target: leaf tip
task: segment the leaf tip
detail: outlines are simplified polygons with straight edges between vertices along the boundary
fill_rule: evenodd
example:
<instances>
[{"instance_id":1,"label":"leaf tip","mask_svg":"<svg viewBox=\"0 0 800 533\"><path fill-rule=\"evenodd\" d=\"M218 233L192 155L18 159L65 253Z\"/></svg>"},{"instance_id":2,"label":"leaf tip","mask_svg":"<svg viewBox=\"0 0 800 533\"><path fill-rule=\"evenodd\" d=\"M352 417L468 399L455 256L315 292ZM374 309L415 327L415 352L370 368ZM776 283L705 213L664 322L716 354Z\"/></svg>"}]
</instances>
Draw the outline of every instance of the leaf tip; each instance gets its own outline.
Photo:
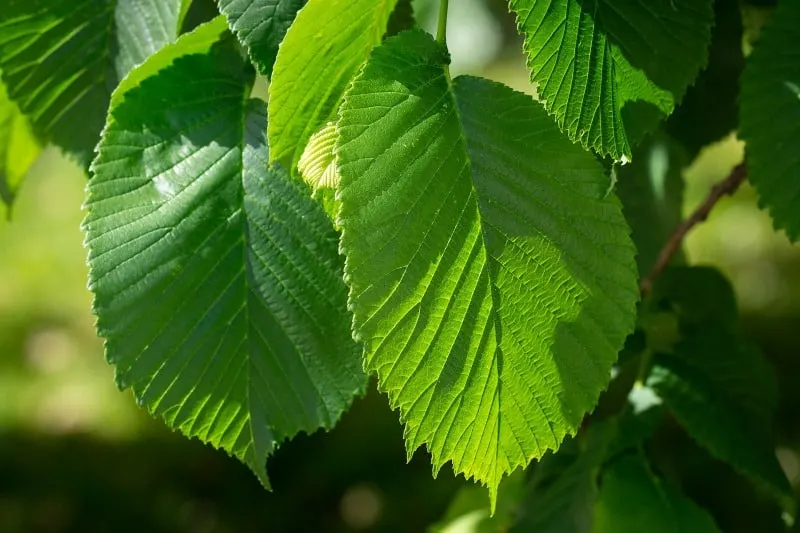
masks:
<instances>
[{"instance_id":1,"label":"leaf tip","mask_svg":"<svg viewBox=\"0 0 800 533\"><path fill-rule=\"evenodd\" d=\"M499 483L492 483L488 485L490 505L489 516L493 518L496 512L498 491Z\"/></svg>"}]
</instances>

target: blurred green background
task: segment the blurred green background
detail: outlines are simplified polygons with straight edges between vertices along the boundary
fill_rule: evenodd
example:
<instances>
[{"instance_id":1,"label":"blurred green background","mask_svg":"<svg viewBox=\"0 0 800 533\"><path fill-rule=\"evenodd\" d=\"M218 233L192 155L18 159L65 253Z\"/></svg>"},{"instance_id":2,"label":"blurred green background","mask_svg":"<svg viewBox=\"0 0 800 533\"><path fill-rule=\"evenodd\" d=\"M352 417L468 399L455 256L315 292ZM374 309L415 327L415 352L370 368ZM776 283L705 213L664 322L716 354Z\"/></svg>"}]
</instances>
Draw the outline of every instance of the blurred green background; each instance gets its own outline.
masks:
<instances>
[{"instance_id":1,"label":"blurred green background","mask_svg":"<svg viewBox=\"0 0 800 533\"><path fill-rule=\"evenodd\" d=\"M286 445L268 462L274 493L264 491L247 468L219 452L168 431L136 406L130 394L114 388L113 369L104 362L102 341L95 336L80 225L85 175L51 147L36 163L23 186L11 222L0 222L0 532L165 532L422 531L441 516L456 490L465 483L446 468L433 480L428 456L419 450L407 466L401 426L384 398L373 391L358 401L334 431L299 437ZM727 275L736 288L746 330L776 367L781 389L778 456L794 485L800 477L800 388L796 386L800 368L800 248L773 230L769 215L758 209L754 191L746 185L733 197L720 202L709 221L694 231L686 243L689 263L715 265ZM777 510L724 465L712 461L674 427L662 443L662 465L672 464L690 495L713 512L724 531L778 531L781 525ZM501 0L453 0L448 41L453 51L453 71L481 74L531 93L512 19ZM687 184L684 212L688 214L743 156L743 148L733 135L703 150L684 173ZM435 25L435 10L424 0L416 3L422 26Z\"/></svg>"}]
</instances>

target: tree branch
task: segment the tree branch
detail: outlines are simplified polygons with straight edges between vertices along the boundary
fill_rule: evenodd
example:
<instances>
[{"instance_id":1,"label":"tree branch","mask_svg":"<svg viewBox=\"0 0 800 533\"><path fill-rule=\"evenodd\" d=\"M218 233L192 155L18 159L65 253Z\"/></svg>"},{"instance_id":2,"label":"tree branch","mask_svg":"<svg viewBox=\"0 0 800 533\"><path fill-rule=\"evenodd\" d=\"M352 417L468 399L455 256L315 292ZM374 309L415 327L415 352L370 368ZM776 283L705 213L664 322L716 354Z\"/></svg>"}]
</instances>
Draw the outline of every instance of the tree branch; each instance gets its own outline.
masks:
<instances>
[{"instance_id":1,"label":"tree branch","mask_svg":"<svg viewBox=\"0 0 800 533\"><path fill-rule=\"evenodd\" d=\"M641 280L640 289L643 295L648 295L651 291L655 280L669 264L675 254L680 248L685 237L694 226L706 220L712 209L722 197L734 194L747 177L747 169L745 164L741 163L735 167L727 177L714 185L706 198L696 210L676 228L660 252L655 264L646 276Z\"/></svg>"}]
</instances>

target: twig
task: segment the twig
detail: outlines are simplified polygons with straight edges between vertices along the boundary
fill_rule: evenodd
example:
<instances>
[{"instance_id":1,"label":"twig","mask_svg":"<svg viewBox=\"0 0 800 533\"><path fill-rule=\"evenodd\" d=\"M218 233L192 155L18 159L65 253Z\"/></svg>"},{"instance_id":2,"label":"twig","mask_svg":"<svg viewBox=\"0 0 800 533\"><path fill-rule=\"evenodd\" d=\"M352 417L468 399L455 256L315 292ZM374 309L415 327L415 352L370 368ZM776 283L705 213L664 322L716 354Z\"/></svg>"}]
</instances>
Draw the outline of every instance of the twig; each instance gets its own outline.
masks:
<instances>
[{"instance_id":1,"label":"twig","mask_svg":"<svg viewBox=\"0 0 800 533\"><path fill-rule=\"evenodd\" d=\"M702 204L686 219L680 224L670 236L649 273L641 280L640 289L644 296L651 292L655 280L669 264L676 253L680 248L684 238L694 226L706 220L712 209L722 197L734 194L747 177L747 169L745 164L741 163L735 167L725 179L715 184Z\"/></svg>"}]
</instances>

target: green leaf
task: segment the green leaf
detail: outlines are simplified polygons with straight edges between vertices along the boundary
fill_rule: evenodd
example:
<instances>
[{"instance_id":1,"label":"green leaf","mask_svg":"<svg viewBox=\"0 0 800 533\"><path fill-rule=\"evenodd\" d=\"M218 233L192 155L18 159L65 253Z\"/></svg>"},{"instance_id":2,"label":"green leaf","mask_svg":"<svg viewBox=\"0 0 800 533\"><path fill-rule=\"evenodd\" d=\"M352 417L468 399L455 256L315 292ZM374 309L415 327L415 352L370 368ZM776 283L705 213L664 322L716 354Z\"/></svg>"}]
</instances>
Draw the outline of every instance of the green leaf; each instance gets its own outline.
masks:
<instances>
[{"instance_id":1,"label":"green leaf","mask_svg":"<svg viewBox=\"0 0 800 533\"><path fill-rule=\"evenodd\" d=\"M594 519L593 505L597 495L597 479L606 456L607 449L615 435L615 425L607 423L594 423L586 435L572 451L565 445L556 454L547 456L537 465L531 480L525 500L521 506L521 518L510 531L514 533L591 533Z\"/></svg>"},{"instance_id":2,"label":"green leaf","mask_svg":"<svg viewBox=\"0 0 800 533\"><path fill-rule=\"evenodd\" d=\"M354 81L340 110L339 129L341 248L347 257L345 270L356 333L365 344L366 368L378 373L379 385L403 418L408 453L426 442L436 471L449 460L456 471L485 484L494 492L503 475L557 447L566 435L573 434L610 380L610 369L633 324L638 293L633 249L617 198L606 194L608 180L594 157L568 141L532 98L488 80L462 76L450 83L446 72L447 52L426 33L411 30L384 42Z\"/></svg>"},{"instance_id":3,"label":"green leaf","mask_svg":"<svg viewBox=\"0 0 800 533\"><path fill-rule=\"evenodd\" d=\"M622 458L612 464L604 473L598 499L595 505L595 514L594 533L711 533L719 531L712 517L704 510L673 488L663 483L653 475L642 457L637 455L630 455Z\"/></svg>"},{"instance_id":4,"label":"green leaf","mask_svg":"<svg viewBox=\"0 0 800 533\"><path fill-rule=\"evenodd\" d=\"M300 432L331 427L366 384L358 347L352 340L336 232L305 186L279 167L269 166L264 103L247 99L253 75L229 38L206 53L184 56L131 89L111 112L93 165L84 224L98 332L105 338L107 359L115 365L118 385L132 388L138 402L173 428L223 449L245 462L268 487L264 460L280 442Z\"/></svg>"},{"instance_id":5,"label":"green leaf","mask_svg":"<svg viewBox=\"0 0 800 533\"><path fill-rule=\"evenodd\" d=\"M682 172L686 162L685 154L679 145L663 134L655 134L647 138L634 152L634 163L616 169L618 176L616 190L623 204L623 211L632 231L632 235L637 251L637 265L641 274L646 275L654 265L663 247L673 231L681 223L684 185ZM682 255L679 251L674 261L682 261Z\"/></svg>"},{"instance_id":6,"label":"green leaf","mask_svg":"<svg viewBox=\"0 0 800 533\"><path fill-rule=\"evenodd\" d=\"M687 338L677 345L673 356L663 354L656 357L647 383L664 401L670 411L692 437L719 459L727 463L784 502L791 499L789 485L775 455L775 447L771 440L770 422L773 414L765 407L753 401L753 396L759 394L754 390L761 385L764 363L759 352L752 346L722 331L710 330Z\"/></svg>"},{"instance_id":7,"label":"green leaf","mask_svg":"<svg viewBox=\"0 0 800 533\"><path fill-rule=\"evenodd\" d=\"M6 205L7 217L11 217L11 209L18 190L29 168L37 158L42 148L41 144L33 133L29 120L21 113L16 105L8 99L4 85L0 84L0 199Z\"/></svg>"},{"instance_id":8,"label":"green leaf","mask_svg":"<svg viewBox=\"0 0 800 533\"><path fill-rule=\"evenodd\" d=\"M516 13L518 28L525 36L524 46L533 82L538 84L538 94L563 131L583 146L622 161L630 160L632 146L661 119L670 114L705 63L713 18L712 0L510 0L511 9Z\"/></svg>"},{"instance_id":9,"label":"green leaf","mask_svg":"<svg viewBox=\"0 0 800 533\"><path fill-rule=\"evenodd\" d=\"M271 148L271 161L281 161L294 169L310 137L325 124L333 119L350 81L367 58L372 48L381 42L397 0L310 0L287 33L278 53L270 89L268 138Z\"/></svg>"},{"instance_id":10,"label":"green leaf","mask_svg":"<svg viewBox=\"0 0 800 533\"><path fill-rule=\"evenodd\" d=\"M111 108L119 105L128 91L140 84L145 80L171 65L175 60L183 56L195 54L207 54L213 46L219 42L227 31L227 26L224 17L219 16L211 21L200 25L191 32L181 36L177 42L166 45L150 56L146 62L134 68L119 84L112 95L111 102Z\"/></svg>"},{"instance_id":11,"label":"green leaf","mask_svg":"<svg viewBox=\"0 0 800 533\"><path fill-rule=\"evenodd\" d=\"M665 125L666 130L680 142L688 151L689 160L694 159L702 148L721 139L735 130L738 125L738 109L739 83L744 67L742 9L740 0L716 0L714 4L715 8L715 23L712 34L708 65L699 75Z\"/></svg>"},{"instance_id":12,"label":"green leaf","mask_svg":"<svg viewBox=\"0 0 800 533\"><path fill-rule=\"evenodd\" d=\"M118 83L131 69L178 35L181 0L6 0L0 12L0 70L9 95L26 115L31 117L37 131L71 154L82 164L88 165L104 123L111 93Z\"/></svg>"},{"instance_id":13,"label":"green leaf","mask_svg":"<svg viewBox=\"0 0 800 533\"><path fill-rule=\"evenodd\" d=\"M232 31L236 34L240 41L248 50L251 58L258 67L262 74L269 76L274 65L280 44L294 20L297 13L305 4L307 0L217 0L220 11L226 16Z\"/></svg>"},{"instance_id":14,"label":"green leaf","mask_svg":"<svg viewBox=\"0 0 800 533\"><path fill-rule=\"evenodd\" d=\"M777 404L777 383L771 368L755 346L743 338L738 329L738 319L732 289L722 276L711 269L683 268L665 271L666 285L659 285L657 289L662 298L671 298L665 287L673 287L673 301L677 303L682 338L673 348L673 353L657 354L647 384L663 399L666 406L694 439L719 459L730 464L737 470L774 495L788 508L792 507L790 486L775 456L771 424ZM721 310L721 301L733 306L726 316Z\"/></svg>"},{"instance_id":15,"label":"green leaf","mask_svg":"<svg viewBox=\"0 0 800 533\"><path fill-rule=\"evenodd\" d=\"M739 136L746 142L748 178L757 190L762 206L770 210L776 229L783 229L794 242L800 239L800 160L798 156L800 149L800 49L797 45L800 40L800 3L795 0L784 0L779 3L771 22L765 27L748 60L742 82Z\"/></svg>"}]
</instances>

